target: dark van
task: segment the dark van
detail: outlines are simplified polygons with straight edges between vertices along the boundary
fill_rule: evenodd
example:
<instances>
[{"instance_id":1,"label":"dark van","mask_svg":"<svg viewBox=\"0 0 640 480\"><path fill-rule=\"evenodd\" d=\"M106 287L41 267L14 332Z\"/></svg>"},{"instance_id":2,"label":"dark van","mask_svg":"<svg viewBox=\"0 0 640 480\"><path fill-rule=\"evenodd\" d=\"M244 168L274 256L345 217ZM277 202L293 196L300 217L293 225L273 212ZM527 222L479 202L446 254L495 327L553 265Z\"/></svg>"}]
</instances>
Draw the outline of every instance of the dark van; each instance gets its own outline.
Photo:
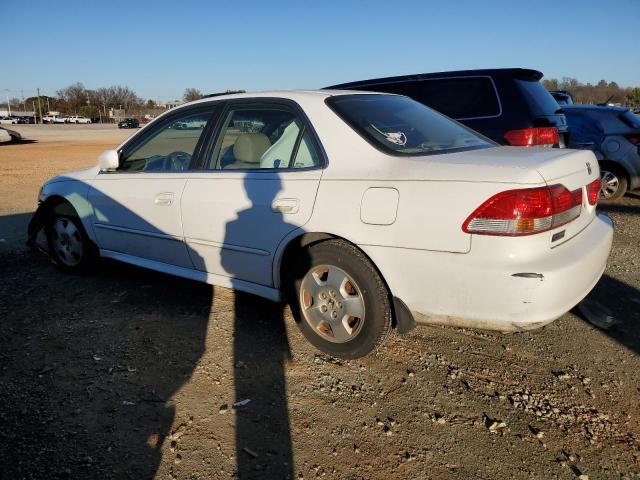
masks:
<instances>
[{"instance_id":1,"label":"dark van","mask_svg":"<svg viewBox=\"0 0 640 480\"><path fill-rule=\"evenodd\" d=\"M565 147L569 140L568 123L557 102L540 82L543 74L536 70L517 68L506 68L428 73L358 81L331 86L326 88L370 91L399 94L410 97L464 124L503 145L524 146L542 146Z\"/></svg>"}]
</instances>

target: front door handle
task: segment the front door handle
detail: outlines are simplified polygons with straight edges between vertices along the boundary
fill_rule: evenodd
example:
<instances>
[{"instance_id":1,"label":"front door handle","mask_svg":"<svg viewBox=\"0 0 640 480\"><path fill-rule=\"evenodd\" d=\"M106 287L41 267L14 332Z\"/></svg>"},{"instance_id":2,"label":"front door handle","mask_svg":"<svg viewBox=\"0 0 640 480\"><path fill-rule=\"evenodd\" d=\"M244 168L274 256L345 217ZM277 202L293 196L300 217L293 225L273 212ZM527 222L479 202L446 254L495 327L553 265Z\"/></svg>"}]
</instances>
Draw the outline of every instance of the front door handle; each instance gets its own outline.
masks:
<instances>
[{"instance_id":1,"label":"front door handle","mask_svg":"<svg viewBox=\"0 0 640 480\"><path fill-rule=\"evenodd\" d=\"M174 193L170 192L165 192L157 195L154 200L154 203L159 206L171 206L173 202L174 197Z\"/></svg>"},{"instance_id":2,"label":"front door handle","mask_svg":"<svg viewBox=\"0 0 640 480\"><path fill-rule=\"evenodd\" d=\"M287 214L293 214L298 213L299 209L299 200L295 198L280 198L273 201L272 206L272 211Z\"/></svg>"}]
</instances>

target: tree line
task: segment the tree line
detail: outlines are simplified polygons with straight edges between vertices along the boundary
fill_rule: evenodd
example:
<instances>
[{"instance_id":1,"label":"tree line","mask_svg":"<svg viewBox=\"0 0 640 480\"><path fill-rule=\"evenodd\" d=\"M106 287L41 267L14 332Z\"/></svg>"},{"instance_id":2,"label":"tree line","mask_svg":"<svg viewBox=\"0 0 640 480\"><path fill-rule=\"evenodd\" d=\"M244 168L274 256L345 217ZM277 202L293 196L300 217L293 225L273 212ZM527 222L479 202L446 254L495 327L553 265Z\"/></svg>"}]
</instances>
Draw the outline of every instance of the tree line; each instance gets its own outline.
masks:
<instances>
[{"instance_id":1,"label":"tree line","mask_svg":"<svg viewBox=\"0 0 640 480\"><path fill-rule=\"evenodd\" d=\"M564 77L560 80L554 78L541 80L543 84L549 91L560 90L568 91L572 96L575 103L588 104L614 103L624 105L632 108L636 108L640 107L640 88L636 87L621 88L615 81L608 82L603 79L594 85L590 83L585 84L574 78L568 77Z\"/></svg>"},{"instance_id":2,"label":"tree line","mask_svg":"<svg viewBox=\"0 0 640 480\"><path fill-rule=\"evenodd\" d=\"M51 111L61 112L63 114L84 116L89 118L96 119L102 116L106 117L108 110L113 109L123 110L138 113L155 110L159 107L153 99L145 100L141 99L130 87L117 85L88 90L80 81L56 91L56 96L39 95L29 97L23 100L16 98L11 98L9 102L15 110L35 110L37 117L40 111L44 115ZM186 102L196 100L203 97L202 93L194 88L186 88L182 99Z\"/></svg>"}]
</instances>

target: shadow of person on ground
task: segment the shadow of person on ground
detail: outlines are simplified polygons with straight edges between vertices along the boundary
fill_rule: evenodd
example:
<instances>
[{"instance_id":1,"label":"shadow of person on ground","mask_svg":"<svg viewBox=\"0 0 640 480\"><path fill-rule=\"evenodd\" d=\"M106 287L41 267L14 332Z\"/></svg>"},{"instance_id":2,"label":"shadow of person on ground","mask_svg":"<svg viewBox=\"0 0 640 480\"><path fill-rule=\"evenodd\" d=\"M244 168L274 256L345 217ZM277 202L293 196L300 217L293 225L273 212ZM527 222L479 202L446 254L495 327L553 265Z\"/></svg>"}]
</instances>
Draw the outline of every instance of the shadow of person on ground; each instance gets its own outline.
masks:
<instances>
[{"instance_id":1,"label":"shadow of person on ground","mask_svg":"<svg viewBox=\"0 0 640 480\"><path fill-rule=\"evenodd\" d=\"M234 354L235 376L235 402L251 401L244 406L238 406L236 413L236 444L237 474L239 479L284 479L293 478L293 455L285 376L285 364L290 357L290 350L284 323L283 305L264 300L257 301L245 294L237 293L235 304ZM281 212L272 210L272 204L281 188L280 180L252 181L245 177L244 188L252 206L237 213L237 218L226 225L224 245L233 245L237 238L258 237L263 233L255 220L262 215L270 215L269 223L276 231L285 221ZM250 255L244 255L225 248L221 254L222 267L234 277L234 281L243 280L243 263L251 261ZM306 262L301 255L297 262Z\"/></svg>"},{"instance_id":2,"label":"shadow of person on ground","mask_svg":"<svg viewBox=\"0 0 640 480\"><path fill-rule=\"evenodd\" d=\"M82 275L67 274L49 266L22 246L0 250L0 311L4 326L0 335L0 461L3 478L122 478L153 479L162 460L163 445L168 440L177 413L172 397L189 380L205 350L205 339L214 293L211 286L107 260L99 260L93 269ZM0 217L0 227L10 229L25 222L24 215ZM135 240L145 243L145 236Z\"/></svg>"}]
</instances>

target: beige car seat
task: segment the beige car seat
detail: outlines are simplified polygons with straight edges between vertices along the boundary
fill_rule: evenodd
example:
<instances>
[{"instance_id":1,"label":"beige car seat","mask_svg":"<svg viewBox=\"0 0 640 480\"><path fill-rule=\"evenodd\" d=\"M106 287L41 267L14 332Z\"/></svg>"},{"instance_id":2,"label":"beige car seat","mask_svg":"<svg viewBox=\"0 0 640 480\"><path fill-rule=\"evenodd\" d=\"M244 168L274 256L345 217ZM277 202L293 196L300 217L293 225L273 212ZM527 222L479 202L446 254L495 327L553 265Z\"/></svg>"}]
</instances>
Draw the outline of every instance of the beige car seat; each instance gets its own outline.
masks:
<instances>
[{"instance_id":1,"label":"beige car seat","mask_svg":"<svg viewBox=\"0 0 640 480\"><path fill-rule=\"evenodd\" d=\"M226 166L225 169L260 169L260 160L263 154L268 150L271 145L269 138L264 133L242 133L237 138L233 147L233 153L236 161Z\"/></svg>"}]
</instances>

